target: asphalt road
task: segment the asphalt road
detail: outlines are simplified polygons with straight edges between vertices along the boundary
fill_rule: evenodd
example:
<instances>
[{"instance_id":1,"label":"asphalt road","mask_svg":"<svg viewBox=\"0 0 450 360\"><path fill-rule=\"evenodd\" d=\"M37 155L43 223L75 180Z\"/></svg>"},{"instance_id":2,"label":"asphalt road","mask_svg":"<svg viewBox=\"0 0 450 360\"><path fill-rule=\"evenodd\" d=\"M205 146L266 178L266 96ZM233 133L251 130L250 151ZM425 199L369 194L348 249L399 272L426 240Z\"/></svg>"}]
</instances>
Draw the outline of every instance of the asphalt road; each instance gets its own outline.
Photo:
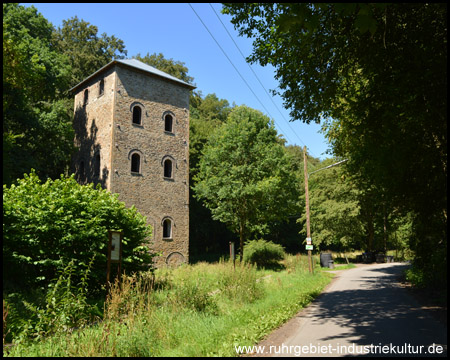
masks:
<instances>
[{"instance_id":1,"label":"asphalt road","mask_svg":"<svg viewBox=\"0 0 450 360\"><path fill-rule=\"evenodd\" d=\"M260 344L260 350L264 345L264 353L256 356L305 356L309 357L356 356L447 356L447 328L425 312L397 281L400 273L409 265L402 263L363 265L354 269L339 271L337 277L314 302L285 325L273 333Z\"/></svg>"}]
</instances>

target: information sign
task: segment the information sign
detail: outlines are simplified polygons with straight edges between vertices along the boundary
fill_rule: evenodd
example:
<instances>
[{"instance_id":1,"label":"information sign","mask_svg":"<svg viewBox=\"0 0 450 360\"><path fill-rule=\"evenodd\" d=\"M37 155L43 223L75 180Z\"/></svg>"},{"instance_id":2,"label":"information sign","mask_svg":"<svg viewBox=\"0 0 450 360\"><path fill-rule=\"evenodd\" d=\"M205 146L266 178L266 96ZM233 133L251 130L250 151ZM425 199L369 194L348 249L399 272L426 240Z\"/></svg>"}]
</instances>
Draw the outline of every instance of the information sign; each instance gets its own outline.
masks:
<instances>
[{"instance_id":1,"label":"information sign","mask_svg":"<svg viewBox=\"0 0 450 360\"><path fill-rule=\"evenodd\" d=\"M120 261L121 235L121 233L117 232L112 232L111 235L111 261L115 262L116 261Z\"/></svg>"}]
</instances>

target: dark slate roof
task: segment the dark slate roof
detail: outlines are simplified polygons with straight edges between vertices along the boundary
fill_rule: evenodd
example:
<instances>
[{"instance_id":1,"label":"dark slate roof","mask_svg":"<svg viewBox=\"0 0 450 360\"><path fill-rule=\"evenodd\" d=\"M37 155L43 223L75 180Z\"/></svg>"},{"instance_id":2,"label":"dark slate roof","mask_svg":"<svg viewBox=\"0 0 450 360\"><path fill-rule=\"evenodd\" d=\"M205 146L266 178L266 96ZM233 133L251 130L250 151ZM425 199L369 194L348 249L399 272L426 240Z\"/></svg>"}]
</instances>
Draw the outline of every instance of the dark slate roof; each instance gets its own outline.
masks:
<instances>
[{"instance_id":1,"label":"dark slate roof","mask_svg":"<svg viewBox=\"0 0 450 360\"><path fill-rule=\"evenodd\" d=\"M124 60L114 60L109 63L94 73L89 76L78 84L69 90L71 92L81 87L81 85L90 79L114 64L120 64L140 70L166 79L177 83L190 89L195 89L196 87L177 78L142 62L138 60L134 59L126 59Z\"/></svg>"}]
</instances>

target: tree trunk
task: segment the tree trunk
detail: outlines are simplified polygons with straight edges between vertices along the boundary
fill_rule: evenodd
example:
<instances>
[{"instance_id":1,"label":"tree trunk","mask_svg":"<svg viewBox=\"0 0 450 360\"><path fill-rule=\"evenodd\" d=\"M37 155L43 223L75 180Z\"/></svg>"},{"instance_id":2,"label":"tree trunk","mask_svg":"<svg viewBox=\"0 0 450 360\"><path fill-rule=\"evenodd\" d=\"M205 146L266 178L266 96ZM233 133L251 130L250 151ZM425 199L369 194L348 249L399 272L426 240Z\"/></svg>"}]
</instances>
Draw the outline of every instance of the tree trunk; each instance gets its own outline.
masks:
<instances>
[{"instance_id":1,"label":"tree trunk","mask_svg":"<svg viewBox=\"0 0 450 360\"><path fill-rule=\"evenodd\" d=\"M373 249L374 231L374 227L373 218L372 214L369 214L368 218L368 222L367 227L368 225L368 251L372 251Z\"/></svg>"}]
</instances>

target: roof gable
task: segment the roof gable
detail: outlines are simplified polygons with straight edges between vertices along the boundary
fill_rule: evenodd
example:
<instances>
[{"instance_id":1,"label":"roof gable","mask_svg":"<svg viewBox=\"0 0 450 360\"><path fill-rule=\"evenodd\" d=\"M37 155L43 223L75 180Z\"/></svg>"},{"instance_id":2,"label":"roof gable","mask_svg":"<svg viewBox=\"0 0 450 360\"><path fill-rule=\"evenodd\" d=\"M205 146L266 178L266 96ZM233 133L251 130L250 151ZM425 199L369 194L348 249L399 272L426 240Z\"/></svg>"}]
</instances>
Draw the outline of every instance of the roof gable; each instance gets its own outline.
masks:
<instances>
[{"instance_id":1,"label":"roof gable","mask_svg":"<svg viewBox=\"0 0 450 360\"><path fill-rule=\"evenodd\" d=\"M69 90L69 92L72 92L79 88L86 82L98 74L102 72L114 64L123 65L146 72L150 74L158 76L170 81L178 83L180 85L187 87L191 90L196 88L196 87L177 78L153 67L142 62L136 59L125 59L123 60L114 60L109 63L94 73L89 76L78 84Z\"/></svg>"}]
</instances>

